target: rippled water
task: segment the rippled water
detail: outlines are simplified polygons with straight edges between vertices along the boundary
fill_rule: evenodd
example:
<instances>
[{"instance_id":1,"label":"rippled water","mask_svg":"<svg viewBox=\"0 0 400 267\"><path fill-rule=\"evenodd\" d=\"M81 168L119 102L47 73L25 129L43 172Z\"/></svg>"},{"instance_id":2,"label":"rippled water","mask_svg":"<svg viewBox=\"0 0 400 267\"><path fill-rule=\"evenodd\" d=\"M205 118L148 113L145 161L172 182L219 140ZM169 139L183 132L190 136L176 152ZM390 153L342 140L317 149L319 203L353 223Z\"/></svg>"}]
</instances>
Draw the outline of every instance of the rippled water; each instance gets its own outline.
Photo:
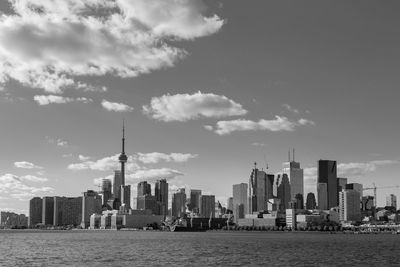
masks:
<instances>
[{"instance_id":1,"label":"rippled water","mask_svg":"<svg viewBox=\"0 0 400 267\"><path fill-rule=\"evenodd\" d=\"M335 266L339 265L358 266L400 266L400 235L383 234L379 235L363 235L312 233L233 232L202 232L194 233L174 232L92 231L1 231L0 236L0 266L177 266L310 266Z\"/></svg>"}]
</instances>

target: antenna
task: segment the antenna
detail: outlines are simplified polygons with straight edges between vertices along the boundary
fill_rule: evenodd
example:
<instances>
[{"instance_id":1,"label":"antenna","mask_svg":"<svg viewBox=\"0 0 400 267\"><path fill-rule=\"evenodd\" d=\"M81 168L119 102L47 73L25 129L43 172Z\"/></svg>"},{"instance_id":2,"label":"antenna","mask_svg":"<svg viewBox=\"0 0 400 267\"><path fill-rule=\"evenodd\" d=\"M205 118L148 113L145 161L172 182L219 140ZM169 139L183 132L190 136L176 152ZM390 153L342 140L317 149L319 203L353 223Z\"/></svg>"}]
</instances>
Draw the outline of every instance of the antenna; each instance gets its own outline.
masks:
<instances>
[{"instance_id":1,"label":"antenna","mask_svg":"<svg viewBox=\"0 0 400 267\"><path fill-rule=\"evenodd\" d=\"M266 166L266 170L270 169L269 168L268 164L265 153L264 155L264 159Z\"/></svg>"}]
</instances>

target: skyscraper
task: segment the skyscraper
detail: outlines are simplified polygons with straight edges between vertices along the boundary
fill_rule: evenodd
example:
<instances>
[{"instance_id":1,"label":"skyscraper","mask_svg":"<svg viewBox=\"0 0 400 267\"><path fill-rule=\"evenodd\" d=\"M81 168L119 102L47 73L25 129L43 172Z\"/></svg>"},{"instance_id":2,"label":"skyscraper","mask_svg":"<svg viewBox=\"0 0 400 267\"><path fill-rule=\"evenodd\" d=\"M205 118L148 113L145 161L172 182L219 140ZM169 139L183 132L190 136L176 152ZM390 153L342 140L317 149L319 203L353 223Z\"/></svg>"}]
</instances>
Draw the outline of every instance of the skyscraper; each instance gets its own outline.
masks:
<instances>
[{"instance_id":1,"label":"skyscraper","mask_svg":"<svg viewBox=\"0 0 400 267\"><path fill-rule=\"evenodd\" d=\"M289 207L289 203L291 200L291 188L288 176L286 173L282 173L284 174L278 174L277 177L276 181L277 193L277 197L280 201L280 208L281 210L285 210Z\"/></svg>"},{"instance_id":2,"label":"skyscraper","mask_svg":"<svg viewBox=\"0 0 400 267\"><path fill-rule=\"evenodd\" d=\"M131 185L121 185L121 204L124 204L126 209L130 209L131 205L130 206L131 198Z\"/></svg>"},{"instance_id":3,"label":"skyscraper","mask_svg":"<svg viewBox=\"0 0 400 267\"><path fill-rule=\"evenodd\" d=\"M327 186L327 196L326 194L327 200L327 209L338 206L338 189L337 172L337 168L336 161L326 160L319 160L318 163L318 183L325 183ZM324 196L318 196L319 201L321 197L326 197ZM318 205L320 205L319 202Z\"/></svg>"},{"instance_id":4,"label":"skyscraper","mask_svg":"<svg viewBox=\"0 0 400 267\"><path fill-rule=\"evenodd\" d=\"M255 162L254 168L250 176L249 183L249 213L251 213L263 210L267 210L267 203L269 199L273 198L273 189L274 175L268 174L261 170L257 169Z\"/></svg>"},{"instance_id":5,"label":"skyscraper","mask_svg":"<svg viewBox=\"0 0 400 267\"><path fill-rule=\"evenodd\" d=\"M337 180L338 184L338 192L340 192L344 189L346 188L346 184L348 183L348 179L346 178L339 178L338 176Z\"/></svg>"},{"instance_id":6,"label":"skyscraper","mask_svg":"<svg viewBox=\"0 0 400 267\"><path fill-rule=\"evenodd\" d=\"M200 203L200 199L202 192L201 190L191 189L190 192L190 206L191 210L195 213L199 213Z\"/></svg>"},{"instance_id":7,"label":"skyscraper","mask_svg":"<svg viewBox=\"0 0 400 267\"><path fill-rule=\"evenodd\" d=\"M53 224L54 226L71 225L77 226L81 223L82 209L82 197L54 197L54 219Z\"/></svg>"},{"instance_id":8,"label":"skyscraper","mask_svg":"<svg viewBox=\"0 0 400 267\"><path fill-rule=\"evenodd\" d=\"M125 208L129 209L130 207L131 189L130 185L125 185L125 162L126 164L128 158L127 157L125 153L125 127L124 122L123 120L122 139L122 151L119 157L119 161L121 165L121 182L119 190L120 195L119 195L121 203L122 204L124 204Z\"/></svg>"},{"instance_id":9,"label":"skyscraper","mask_svg":"<svg viewBox=\"0 0 400 267\"><path fill-rule=\"evenodd\" d=\"M151 185L146 182L148 181L141 181L143 182L139 182L137 186L137 197L141 196L150 195L151 195Z\"/></svg>"},{"instance_id":10,"label":"skyscraper","mask_svg":"<svg viewBox=\"0 0 400 267\"><path fill-rule=\"evenodd\" d=\"M120 202L120 193L122 182L122 175L120 170L115 170L114 173L113 191L113 195L114 199L118 199Z\"/></svg>"},{"instance_id":11,"label":"skyscraper","mask_svg":"<svg viewBox=\"0 0 400 267\"><path fill-rule=\"evenodd\" d=\"M317 191L318 205L318 209L323 210L328 210L328 196L327 183L318 183L317 186Z\"/></svg>"},{"instance_id":12,"label":"skyscraper","mask_svg":"<svg viewBox=\"0 0 400 267\"><path fill-rule=\"evenodd\" d=\"M289 157L288 162L283 163L283 173L287 173L289 181L290 182L291 198L292 199L296 198L296 195L301 194L302 197L304 202L304 176L303 169L300 168L300 163L295 161L295 159L294 148L293 151L292 160L290 157L290 150L289 153Z\"/></svg>"},{"instance_id":13,"label":"skyscraper","mask_svg":"<svg viewBox=\"0 0 400 267\"><path fill-rule=\"evenodd\" d=\"M42 213L43 205L42 198L38 197L35 197L31 199L29 205L29 225L30 227L34 227L37 224L42 223Z\"/></svg>"},{"instance_id":14,"label":"skyscraper","mask_svg":"<svg viewBox=\"0 0 400 267\"><path fill-rule=\"evenodd\" d=\"M394 207L397 211L397 198L394 194L390 194L390 195L386 197L386 206Z\"/></svg>"},{"instance_id":15,"label":"skyscraper","mask_svg":"<svg viewBox=\"0 0 400 267\"><path fill-rule=\"evenodd\" d=\"M340 221L360 221L361 219L360 199L360 195L358 191L350 189L346 189L339 193L339 217Z\"/></svg>"},{"instance_id":16,"label":"skyscraper","mask_svg":"<svg viewBox=\"0 0 400 267\"><path fill-rule=\"evenodd\" d=\"M168 184L165 178L160 180L156 181L155 186L155 195L158 207L158 215L162 215L166 216L168 213Z\"/></svg>"},{"instance_id":17,"label":"skyscraper","mask_svg":"<svg viewBox=\"0 0 400 267\"><path fill-rule=\"evenodd\" d=\"M108 200L112 197L112 185L111 180L107 179L103 179L102 182L102 187L103 201L103 205L107 205Z\"/></svg>"},{"instance_id":18,"label":"skyscraper","mask_svg":"<svg viewBox=\"0 0 400 267\"><path fill-rule=\"evenodd\" d=\"M249 209L248 202L248 186L246 183L234 184L233 187L233 214L236 221L240 218L244 218L246 213L247 215L248 213L248 207Z\"/></svg>"},{"instance_id":19,"label":"skyscraper","mask_svg":"<svg viewBox=\"0 0 400 267\"><path fill-rule=\"evenodd\" d=\"M146 195L138 196L137 199L137 209L140 210L151 210L151 213L154 215L158 214L158 209L157 205L156 196L148 195L148 194Z\"/></svg>"},{"instance_id":20,"label":"skyscraper","mask_svg":"<svg viewBox=\"0 0 400 267\"><path fill-rule=\"evenodd\" d=\"M215 196L213 195L202 195L200 198L200 217L207 218L215 218Z\"/></svg>"},{"instance_id":21,"label":"skyscraper","mask_svg":"<svg viewBox=\"0 0 400 267\"><path fill-rule=\"evenodd\" d=\"M177 218L181 217L185 214L186 210L186 195L185 190L184 188L180 188L177 192L173 194L172 203L172 216Z\"/></svg>"},{"instance_id":22,"label":"skyscraper","mask_svg":"<svg viewBox=\"0 0 400 267\"><path fill-rule=\"evenodd\" d=\"M42 204L43 202L42 211L42 223L45 225L53 225L54 217L54 197L43 197L43 199Z\"/></svg>"},{"instance_id":23,"label":"skyscraper","mask_svg":"<svg viewBox=\"0 0 400 267\"><path fill-rule=\"evenodd\" d=\"M86 228L89 226L90 222L90 216L94 213L100 214L102 211L102 200L98 193L92 190L88 190L88 191L84 193L82 200L82 220L81 224L82 228Z\"/></svg>"},{"instance_id":24,"label":"skyscraper","mask_svg":"<svg viewBox=\"0 0 400 267\"><path fill-rule=\"evenodd\" d=\"M311 192L307 194L306 207L306 209L311 210L316 209L316 199L314 193Z\"/></svg>"},{"instance_id":25,"label":"skyscraper","mask_svg":"<svg viewBox=\"0 0 400 267\"><path fill-rule=\"evenodd\" d=\"M362 198L363 194L363 185L358 183L350 183L345 185L345 189L354 190L355 190L360 193L360 198Z\"/></svg>"}]
</instances>

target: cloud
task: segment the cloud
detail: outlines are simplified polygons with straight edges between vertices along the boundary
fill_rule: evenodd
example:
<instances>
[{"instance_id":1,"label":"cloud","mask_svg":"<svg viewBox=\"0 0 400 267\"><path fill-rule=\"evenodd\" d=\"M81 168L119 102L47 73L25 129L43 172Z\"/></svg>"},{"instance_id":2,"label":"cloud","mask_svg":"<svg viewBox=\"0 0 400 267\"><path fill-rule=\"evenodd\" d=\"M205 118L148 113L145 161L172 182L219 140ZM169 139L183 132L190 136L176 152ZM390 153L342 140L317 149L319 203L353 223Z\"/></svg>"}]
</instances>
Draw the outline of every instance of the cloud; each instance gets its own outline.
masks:
<instances>
[{"instance_id":1,"label":"cloud","mask_svg":"<svg viewBox=\"0 0 400 267\"><path fill-rule=\"evenodd\" d=\"M153 180L160 179L172 179L179 176L183 176L184 175L182 172L175 170L167 168L162 168L158 169L142 169L138 170L131 174L127 175L127 179L133 180L140 179L145 179L149 181L149 182Z\"/></svg>"},{"instance_id":2,"label":"cloud","mask_svg":"<svg viewBox=\"0 0 400 267\"><path fill-rule=\"evenodd\" d=\"M18 168L29 169L43 169L43 167L36 165L30 162L22 161L20 162L14 162L14 166Z\"/></svg>"},{"instance_id":3,"label":"cloud","mask_svg":"<svg viewBox=\"0 0 400 267\"><path fill-rule=\"evenodd\" d=\"M36 95L35 97L34 95L34 100L40 105L48 105L52 103L61 104L70 102L74 101L72 98L60 96L52 95Z\"/></svg>"},{"instance_id":4,"label":"cloud","mask_svg":"<svg viewBox=\"0 0 400 267\"><path fill-rule=\"evenodd\" d=\"M158 120L167 122L172 121L186 121L202 117L211 118L216 118L234 116L238 116L246 114L247 110L243 109L242 105L233 101L225 96L218 95L211 93L205 93L199 92L191 95L187 94L164 95L160 97L153 97L149 106L143 106L144 113L147 114L153 118Z\"/></svg>"},{"instance_id":5,"label":"cloud","mask_svg":"<svg viewBox=\"0 0 400 267\"><path fill-rule=\"evenodd\" d=\"M82 161L86 161L90 160L90 157L81 155L77 156L80 158L78 159Z\"/></svg>"},{"instance_id":6,"label":"cloud","mask_svg":"<svg viewBox=\"0 0 400 267\"><path fill-rule=\"evenodd\" d=\"M24 182L28 181L29 182L43 182L47 181L47 178L41 178L30 175L20 176L15 175L11 174L5 174L0 177L0 192L3 196L8 195L9 197L21 200L25 200L28 198L41 194L52 192L55 190L50 187L45 186L41 187L27 186Z\"/></svg>"},{"instance_id":7,"label":"cloud","mask_svg":"<svg viewBox=\"0 0 400 267\"><path fill-rule=\"evenodd\" d=\"M236 131L247 131L266 130L274 132L281 131L294 131L295 127L299 125L299 123L291 121L288 118L279 116L275 116L275 119L269 120L261 119L258 121L254 121L242 119L233 120L229 121L218 121L216 127L211 129L219 135L226 135ZM205 128L209 130L211 128Z\"/></svg>"},{"instance_id":8,"label":"cloud","mask_svg":"<svg viewBox=\"0 0 400 267\"><path fill-rule=\"evenodd\" d=\"M376 171L377 168L381 166L385 166L389 165L398 164L399 162L400 161L390 160L379 160L377 161L372 161L364 163L342 163L337 165L337 168L338 176L355 178L360 177L362 177L368 174L368 173Z\"/></svg>"},{"instance_id":9,"label":"cloud","mask_svg":"<svg viewBox=\"0 0 400 267\"><path fill-rule=\"evenodd\" d=\"M0 84L12 79L26 86L43 89L47 92L60 93L67 88L92 88L78 79L84 76L98 76L111 75L123 78L132 77L166 67L170 67L187 55L187 51L177 47L181 42L210 35L219 31L225 22L216 15L204 16L206 8L201 0L94 0L87 1L65 0L11 0L11 4L15 14L3 14L0 18Z\"/></svg>"},{"instance_id":10,"label":"cloud","mask_svg":"<svg viewBox=\"0 0 400 267\"><path fill-rule=\"evenodd\" d=\"M52 138L48 136L45 137L48 143L50 144L54 144L60 147L67 147L69 146L68 142L59 138L57 139Z\"/></svg>"},{"instance_id":11,"label":"cloud","mask_svg":"<svg viewBox=\"0 0 400 267\"><path fill-rule=\"evenodd\" d=\"M151 163L159 163L160 161L171 162L178 162L178 163L182 162L186 162L191 159L196 158L199 156L196 154L191 154L187 153L187 154L178 153L174 153L168 154L157 152L153 152L151 153L139 153L138 152L137 157L139 161L146 164Z\"/></svg>"},{"instance_id":12,"label":"cloud","mask_svg":"<svg viewBox=\"0 0 400 267\"><path fill-rule=\"evenodd\" d=\"M134 108L122 103L108 102L110 101L103 100L101 103L103 107L104 108L109 111L122 112L129 112L133 111Z\"/></svg>"},{"instance_id":13,"label":"cloud","mask_svg":"<svg viewBox=\"0 0 400 267\"><path fill-rule=\"evenodd\" d=\"M298 120L298 124L303 125L303 126L306 125L310 125L314 126L315 124L315 122L307 119L302 118Z\"/></svg>"},{"instance_id":14,"label":"cloud","mask_svg":"<svg viewBox=\"0 0 400 267\"><path fill-rule=\"evenodd\" d=\"M117 170L120 168L120 164L118 160L119 154L118 154L111 156L102 158L94 161L95 160L90 160L84 161L80 163L69 164L67 168L71 170L78 171L86 170L103 171L110 171ZM138 165L134 161L133 155L128 157L128 162L126 165L126 170L129 171L133 171L137 169L138 169Z\"/></svg>"},{"instance_id":15,"label":"cloud","mask_svg":"<svg viewBox=\"0 0 400 267\"><path fill-rule=\"evenodd\" d=\"M299 114L299 110L292 107L288 104L283 104L282 107L283 107L289 111L296 114Z\"/></svg>"}]
</instances>

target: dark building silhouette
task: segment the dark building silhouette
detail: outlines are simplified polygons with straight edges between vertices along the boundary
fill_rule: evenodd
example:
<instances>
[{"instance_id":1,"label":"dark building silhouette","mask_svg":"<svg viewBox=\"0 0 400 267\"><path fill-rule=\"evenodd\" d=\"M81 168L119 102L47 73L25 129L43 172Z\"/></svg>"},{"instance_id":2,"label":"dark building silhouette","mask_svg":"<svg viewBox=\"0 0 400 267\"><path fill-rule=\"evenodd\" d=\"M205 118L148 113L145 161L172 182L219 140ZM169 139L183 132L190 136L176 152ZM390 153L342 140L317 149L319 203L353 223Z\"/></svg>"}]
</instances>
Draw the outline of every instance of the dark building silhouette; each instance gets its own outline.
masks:
<instances>
[{"instance_id":1,"label":"dark building silhouette","mask_svg":"<svg viewBox=\"0 0 400 267\"><path fill-rule=\"evenodd\" d=\"M319 199L323 197L327 204L327 209L338 206L338 201L339 197L338 192L337 167L336 161L328 160L318 160L318 183L326 184L326 196L319 196Z\"/></svg>"},{"instance_id":2,"label":"dark building silhouette","mask_svg":"<svg viewBox=\"0 0 400 267\"><path fill-rule=\"evenodd\" d=\"M120 170L115 170L114 173L113 194L113 198L116 199L120 200L120 191L122 183L122 175Z\"/></svg>"},{"instance_id":3,"label":"dark building silhouette","mask_svg":"<svg viewBox=\"0 0 400 267\"><path fill-rule=\"evenodd\" d=\"M108 201L108 200L112 198L112 185L111 180L107 179L103 179L102 182L102 191L103 197L102 202L103 200L103 206L107 205Z\"/></svg>"},{"instance_id":4,"label":"dark building silhouette","mask_svg":"<svg viewBox=\"0 0 400 267\"><path fill-rule=\"evenodd\" d=\"M54 217L54 197L43 197L42 205L43 203L42 210L42 223L45 225L53 225Z\"/></svg>"},{"instance_id":5,"label":"dark building silhouette","mask_svg":"<svg viewBox=\"0 0 400 267\"><path fill-rule=\"evenodd\" d=\"M165 178L160 180L156 181L155 186L155 195L157 203L158 209L157 215L163 215L165 216L168 215L168 184Z\"/></svg>"},{"instance_id":6,"label":"dark building silhouette","mask_svg":"<svg viewBox=\"0 0 400 267\"><path fill-rule=\"evenodd\" d=\"M190 201L189 210L190 210L195 213L199 213L200 205L200 198L202 194L202 192L201 190L191 189L190 192Z\"/></svg>"},{"instance_id":7,"label":"dark building silhouette","mask_svg":"<svg viewBox=\"0 0 400 267\"><path fill-rule=\"evenodd\" d=\"M215 216L215 196L213 195L202 195L200 198L200 217L207 218L214 218Z\"/></svg>"},{"instance_id":8,"label":"dark building silhouette","mask_svg":"<svg viewBox=\"0 0 400 267\"><path fill-rule=\"evenodd\" d=\"M82 197L54 197L54 215L53 226L61 226L72 225L76 226L81 223L82 209Z\"/></svg>"},{"instance_id":9,"label":"dark building silhouette","mask_svg":"<svg viewBox=\"0 0 400 267\"><path fill-rule=\"evenodd\" d=\"M151 213L154 215L158 213L158 208L157 204L156 197L151 195L143 195L145 196L141 196L137 197L137 209L140 210L151 210Z\"/></svg>"},{"instance_id":10,"label":"dark building silhouette","mask_svg":"<svg viewBox=\"0 0 400 267\"><path fill-rule=\"evenodd\" d=\"M177 191L179 192L174 193L172 199L172 216L177 218L182 217L185 215L186 211L186 195L185 190L186 189L182 188Z\"/></svg>"},{"instance_id":11,"label":"dark building silhouette","mask_svg":"<svg viewBox=\"0 0 400 267\"><path fill-rule=\"evenodd\" d=\"M269 199L273 198L273 189L274 175L268 174L262 170L258 170L255 162L249 181L249 199L250 197L249 209L250 213L256 212L258 211L267 210L267 203Z\"/></svg>"},{"instance_id":12,"label":"dark building silhouette","mask_svg":"<svg viewBox=\"0 0 400 267\"><path fill-rule=\"evenodd\" d=\"M137 197L141 196L150 195L151 195L151 185L146 182L148 181L141 181L143 182L139 182L137 186Z\"/></svg>"},{"instance_id":13,"label":"dark building silhouette","mask_svg":"<svg viewBox=\"0 0 400 267\"><path fill-rule=\"evenodd\" d=\"M291 202L291 189L289 180L288 175L284 173L285 174L278 174L276 181L277 191L277 198L280 199L281 204L280 205L280 209L282 210L289 208L289 202Z\"/></svg>"},{"instance_id":14,"label":"dark building silhouette","mask_svg":"<svg viewBox=\"0 0 400 267\"><path fill-rule=\"evenodd\" d=\"M311 210L316 209L316 201L315 194L311 192L307 194L306 207L306 209Z\"/></svg>"},{"instance_id":15,"label":"dark building silhouette","mask_svg":"<svg viewBox=\"0 0 400 267\"><path fill-rule=\"evenodd\" d=\"M304 198L302 194L298 193L299 194L296 194L294 199L296 203L296 209L304 209Z\"/></svg>"},{"instance_id":16,"label":"dark building silhouette","mask_svg":"<svg viewBox=\"0 0 400 267\"><path fill-rule=\"evenodd\" d=\"M43 202L42 198L38 197L35 197L31 199L29 205L29 226L32 227L40 223L42 223L42 216Z\"/></svg>"}]
</instances>

